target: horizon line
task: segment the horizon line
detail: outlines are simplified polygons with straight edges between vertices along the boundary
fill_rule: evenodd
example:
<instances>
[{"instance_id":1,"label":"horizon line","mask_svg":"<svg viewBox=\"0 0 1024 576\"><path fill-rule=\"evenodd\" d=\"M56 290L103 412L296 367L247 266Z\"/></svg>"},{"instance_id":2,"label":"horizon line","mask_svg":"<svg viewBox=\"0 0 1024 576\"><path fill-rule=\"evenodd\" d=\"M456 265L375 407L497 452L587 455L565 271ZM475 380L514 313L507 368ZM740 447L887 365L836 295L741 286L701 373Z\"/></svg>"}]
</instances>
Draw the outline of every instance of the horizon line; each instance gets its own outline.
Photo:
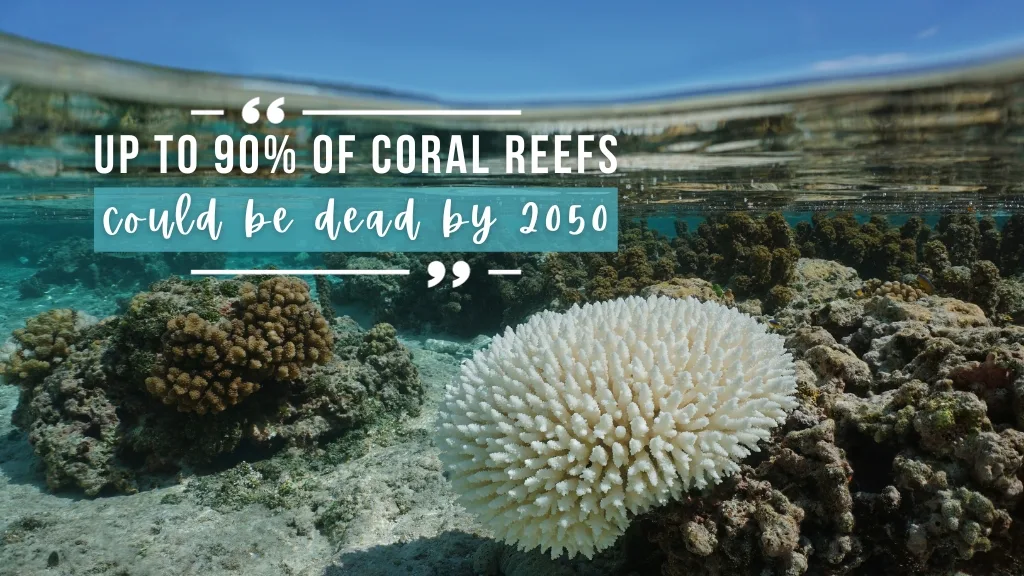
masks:
<instances>
[{"instance_id":1,"label":"horizon line","mask_svg":"<svg viewBox=\"0 0 1024 576\"><path fill-rule=\"evenodd\" d=\"M228 94L260 94L274 92L308 103L286 107L293 110L316 108L311 100L351 100L345 108L359 108L356 104L379 108L384 103L398 107L404 104L470 109L483 107L468 100L437 97L411 91L265 75L243 75L177 68L91 53L0 31L0 74L13 81L71 91L105 94L111 89L97 75L122 81L126 75L174 85L185 77L195 82L221 85L205 87L206 96L173 93L156 89L120 95L164 105L219 109L235 99ZM528 118L559 112L576 112L573 107L598 111L610 105L620 115L627 106L642 108L656 103L679 109L732 105L790 97L806 98L830 94L838 90L866 92L892 89L899 83L929 85L945 82L962 82L979 75L1001 77L1024 70L1024 38L1009 41L1002 41L924 58L926 62L912 61L905 65L879 70L853 70L831 73L797 70L781 73L777 80L694 82L687 88L651 90L631 96L614 96L510 99L507 104L524 109ZM54 68L66 71L63 78L53 75ZM208 91L215 88L221 98L211 98ZM40 59L53 65L40 66Z\"/></svg>"}]
</instances>

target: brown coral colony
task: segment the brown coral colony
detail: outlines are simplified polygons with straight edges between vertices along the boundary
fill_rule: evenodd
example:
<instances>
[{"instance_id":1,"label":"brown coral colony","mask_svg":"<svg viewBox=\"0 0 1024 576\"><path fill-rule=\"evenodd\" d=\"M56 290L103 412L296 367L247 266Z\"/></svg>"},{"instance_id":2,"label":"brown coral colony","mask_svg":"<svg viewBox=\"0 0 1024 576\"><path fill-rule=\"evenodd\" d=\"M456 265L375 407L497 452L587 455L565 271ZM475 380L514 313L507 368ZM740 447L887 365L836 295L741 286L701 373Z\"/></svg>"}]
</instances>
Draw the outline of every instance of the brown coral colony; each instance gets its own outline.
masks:
<instances>
[{"instance_id":1,"label":"brown coral colony","mask_svg":"<svg viewBox=\"0 0 1024 576\"><path fill-rule=\"evenodd\" d=\"M6 375L14 382L29 384L44 377L55 364L60 363L70 352L74 343L77 315L75 311L68 309L53 309L27 320L25 328L13 331L12 337L23 347L21 351L13 355L4 363L0 363L0 375Z\"/></svg>"},{"instance_id":2,"label":"brown coral colony","mask_svg":"<svg viewBox=\"0 0 1024 576\"><path fill-rule=\"evenodd\" d=\"M328 323L311 301L308 286L298 278L274 277L256 285L245 283L228 317L211 322L194 313L174 317L168 323L160 358L146 384L147 390L167 405L174 406L181 412L217 413L237 404L269 382L290 382L299 378L303 368L330 360L334 337Z\"/></svg>"}]
</instances>

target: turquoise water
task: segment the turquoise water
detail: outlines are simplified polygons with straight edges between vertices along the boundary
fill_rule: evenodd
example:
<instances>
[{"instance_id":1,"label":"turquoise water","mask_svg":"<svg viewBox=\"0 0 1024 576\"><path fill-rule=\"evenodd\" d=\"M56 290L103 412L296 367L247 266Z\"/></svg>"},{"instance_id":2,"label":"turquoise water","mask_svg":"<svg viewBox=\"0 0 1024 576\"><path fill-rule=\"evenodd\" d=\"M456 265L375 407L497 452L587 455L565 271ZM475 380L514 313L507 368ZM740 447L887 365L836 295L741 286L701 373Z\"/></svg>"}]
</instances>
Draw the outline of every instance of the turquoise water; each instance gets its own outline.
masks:
<instances>
[{"instance_id":1,"label":"turquoise water","mask_svg":"<svg viewBox=\"0 0 1024 576\"><path fill-rule=\"evenodd\" d=\"M0 574L1020 574L1024 445L1024 139L1024 76L1017 65L886 85L833 87L611 110L525 111L522 119L433 124L421 120L312 118L292 114L283 124L246 126L235 109L219 120L195 119L182 102L162 102L140 85L81 85L27 83L0 65L0 486ZM594 254L106 254L92 251L92 189L111 186L595 186L617 188L621 218L618 252ZM161 175L156 152L146 149L126 177L94 174L93 135L187 133L209 144L217 134L277 134L307 145L312 135L482 134L484 160L501 161L505 134L580 132L617 135L619 169L614 175L476 176L379 176L369 171L369 149L357 147L350 174L311 175L307 146L298 146L296 174L279 176ZM524 432L473 423L463 446L521 444L488 461L500 474L465 477L456 443L444 444L444 423L492 413L452 399L469 357L503 353L492 337L530 332L538 349L497 367L491 390L518 390L524 397L491 405ZM644 466L684 483L682 451L666 461L661 447L687 436L666 424L672 390L700 381L702 400L688 396L673 422L711 444L752 437L753 454L701 449L720 478L660 500ZM579 487L611 468L596 447L628 462L614 477L635 487L637 505L616 525L614 497L595 505L566 482L522 481L530 468L543 480L562 474ZM744 436L743 428L761 426L771 405L738 417L743 402L772 395L747 387L769 371L766 358L793 367L783 415L763 432ZM571 398L571 382L603 387L602 365L619 361L625 349L635 361L607 378L633 387L601 405ZM594 552L591 558L514 550L514 527L547 535L548 546ZM741 319L718 330L719 315L668 325L687 297ZM283 276L274 270L409 270L405 276ZM595 410L616 421L604 440L579 431L574 415L599 420ZM657 295L650 313L618 307L593 328L587 314ZM683 342L707 357L708 375L677 359ZM551 379L554 405L532 402L549 388L514 388L533 376ZM193 277L194 269L266 270L256 277ZM495 522L478 502L491 482L502 485L491 509L507 512ZM451 285L459 260L473 270L465 285ZM755 353L757 340L728 340L748 332L763 335L767 352ZM450 272L442 283L430 285L435 260ZM557 333L542 336L545 318L560 318ZM693 415L702 401L714 407L705 420ZM518 470L498 465L529 452ZM487 275L492 269L520 270L519 276ZM714 404L737 389L736 405ZM618 495L611 480L593 489ZM586 448L590 464L572 471Z\"/></svg>"}]
</instances>

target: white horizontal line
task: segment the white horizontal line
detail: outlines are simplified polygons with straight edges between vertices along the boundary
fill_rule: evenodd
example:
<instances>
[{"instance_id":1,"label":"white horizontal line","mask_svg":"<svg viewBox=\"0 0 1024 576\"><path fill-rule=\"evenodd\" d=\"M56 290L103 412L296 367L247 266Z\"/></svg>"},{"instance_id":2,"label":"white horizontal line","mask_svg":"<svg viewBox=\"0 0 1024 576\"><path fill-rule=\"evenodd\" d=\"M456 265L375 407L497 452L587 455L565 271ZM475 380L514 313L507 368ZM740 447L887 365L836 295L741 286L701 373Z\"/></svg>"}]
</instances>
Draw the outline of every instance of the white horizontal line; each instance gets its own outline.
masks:
<instances>
[{"instance_id":1,"label":"white horizontal line","mask_svg":"<svg viewBox=\"0 0 1024 576\"><path fill-rule=\"evenodd\" d=\"M518 116L522 115L522 110L481 110L475 109L463 110L440 109L442 110L303 110L303 115L322 116Z\"/></svg>"},{"instance_id":2,"label":"white horizontal line","mask_svg":"<svg viewBox=\"0 0 1024 576\"><path fill-rule=\"evenodd\" d=\"M497 269L488 270L488 275L521 275L521 269L507 270Z\"/></svg>"},{"instance_id":3,"label":"white horizontal line","mask_svg":"<svg viewBox=\"0 0 1024 576\"><path fill-rule=\"evenodd\" d=\"M406 269L404 270L279 270L275 269L261 270L215 270L193 269L190 274L197 275L409 275L410 271Z\"/></svg>"},{"instance_id":4,"label":"white horizontal line","mask_svg":"<svg viewBox=\"0 0 1024 576\"><path fill-rule=\"evenodd\" d=\"M219 116L225 114L224 110L192 110L191 113L192 116L203 116L210 115Z\"/></svg>"}]
</instances>

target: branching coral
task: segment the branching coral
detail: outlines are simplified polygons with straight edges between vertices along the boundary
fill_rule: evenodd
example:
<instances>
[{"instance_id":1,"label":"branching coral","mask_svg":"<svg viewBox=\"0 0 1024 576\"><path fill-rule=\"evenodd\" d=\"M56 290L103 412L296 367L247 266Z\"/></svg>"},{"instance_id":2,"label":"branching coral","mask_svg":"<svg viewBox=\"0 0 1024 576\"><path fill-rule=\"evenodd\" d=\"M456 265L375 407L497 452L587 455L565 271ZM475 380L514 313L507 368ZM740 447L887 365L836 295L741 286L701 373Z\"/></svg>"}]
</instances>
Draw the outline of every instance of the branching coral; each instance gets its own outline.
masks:
<instances>
[{"instance_id":1,"label":"branching coral","mask_svg":"<svg viewBox=\"0 0 1024 576\"><path fill-rule=\"evenodd\" d=\"M53 366L63 361L71 352L78 337L78 316L74 311L67 309L54 309L42 313L27 320L25 328L15 330L12 335L19 348L4 363L0 363L0 374L4 375L13 383L20 383L28 385L41 380L50 372Z\"/></svg>"},{"instance_id":2,"label":"branching coral","mask_svg":"<svg viewBox=\"0 0 1024 576\"><path fill-rule=\"evenodd\" d=\"M194 313L175 317L168 321L162 352L152 376L146 379L146 387L150 393L183 412L216 413L236 404L259 389L264 381L290 382L299 378L302 368L330 360L333 335L327 322L310 300L308 288L301 280L285 277L274 277L260 283L258 287L248 283L243 285L232 318L213 323Z\"/></svg>"},{"instance_id":3,"label":"branching coral","mask_svg":"<svg viewBox=\"0 0 1024 576\"><path fill-rule=\"evenodd\" d=\"M840 214L831 216L815 214L811 223L804 222L797 225L796 233L802 256L833 259L858 270L863 277L873 277L895 280L905 273L916 272L918 257L922 245L930 236L930 231L920 218L911 218L900 228L892 227L884 217L873 217L867 222L862 224L851 214Z\"/></svg>"},{"instance_id":4,"label":"branching coral","mask_svg":"<svg viewBox=\"0 0 1024 576\"><path fill-rule=\"evenodd\" d=\"M883 281L876 279L866 281L860 293L861 297L878 296L888 296L900 299L906 301L913 301L926 296L928 292L918 287L898 281Z\"/></svg>"},{"instance_id":5,"label":"branching coral","mask_svg":"<svg viewBox=\"0 0 1024 576\"><path fill-rule=\"evenodd\" d=\"M944 214L936 225L936 231L940 239L947 248L951 262L954 266L969 265L979 258L981 239L981 231L978 219L974 214Z\"/></svg>"},{"instance_id":6,"label":"branching coral","mask_svg":"<svg viewBox=\"0 0 1024 576\"><path fill-rule=\"evenodd\" d=\"M544 312L492 341L491 347L464 364L460 380L446 389L437 441L443 461L463 505L505 540L523 549L550 548L552 556L583 554L588 557L612 544L628 525L631 515L680 497L687 489L715 484L740 469L737 461L754 451L793 406L796 383L791 357L784 351L781 338L768 333L753 318L713 302L661 297L633 297L573 308L563 314Z\"/></svg>"},{"instance_id":7,"label":"branching coral","mask_svg":"<svg viewBox=\"0 0 1024 576\"><path fill-rule=\"evenodd\" d=\"M300 376L301 368L329 360L333 343L333 335L327 322L311 301L308 286L300 279L278 276L260 283L258 288L249 283L243 286L240 295L241 318L232 319L231 341L233 354L238 354L237 348L259 351L256 358L249 358L247 368L259 374L281 381L295 380ZM266 342L266 355L262 344L261 340Z\"/></svg>"},{"instance_id":8,"label":"branching coral","mask_svg":"<svg viewBox=\"0 0 1024 576\"><path fill-rule=\"evenodd\" d=\"M575 304L601 301L638 294L641 290L657 282L666 281L674 277L678 267L674 249L666 237L649 227L645 221L637 222L627 221L622 223L619 234L619 250L614 253L583 253L551 254L544 261L543 270L552 298L559 309L566 309Z\"/></svg>"},{"instance_id":9,"label":"branching coral","mask_svg":"<svg viewBox=\"0 0 1024 576\"><path fill-rule=\"evenodd\" d=\"M795 245L793 235L781 213L770 213L760 220L746 213L731 213L724 215L713 215L699 225L695 235L679 235L674 242L680 266L683 272L726 284L740 295L766 295L774 286L783 286L791 280L796 262L800 255ZM775 301L780 302L785 299L776 294Z\"/></svg>"},{"instance_id":10,"label":"branching coral","mask_svg":"<svg viewBox=\"0 0 1024 576\"><path fill-rule=\"evenodd\" d=\"M267 342L254 339L252 348L230 345L228 335L229 323L213 324L193 314L173 318L167 325L167 343L152 376L146 379L147 390L166 404L176 406L179 411L196 413L219 412L243 399L260 388L258 383L242 379L247 363L268 360Z\"/></svg>"}]
</instances>

